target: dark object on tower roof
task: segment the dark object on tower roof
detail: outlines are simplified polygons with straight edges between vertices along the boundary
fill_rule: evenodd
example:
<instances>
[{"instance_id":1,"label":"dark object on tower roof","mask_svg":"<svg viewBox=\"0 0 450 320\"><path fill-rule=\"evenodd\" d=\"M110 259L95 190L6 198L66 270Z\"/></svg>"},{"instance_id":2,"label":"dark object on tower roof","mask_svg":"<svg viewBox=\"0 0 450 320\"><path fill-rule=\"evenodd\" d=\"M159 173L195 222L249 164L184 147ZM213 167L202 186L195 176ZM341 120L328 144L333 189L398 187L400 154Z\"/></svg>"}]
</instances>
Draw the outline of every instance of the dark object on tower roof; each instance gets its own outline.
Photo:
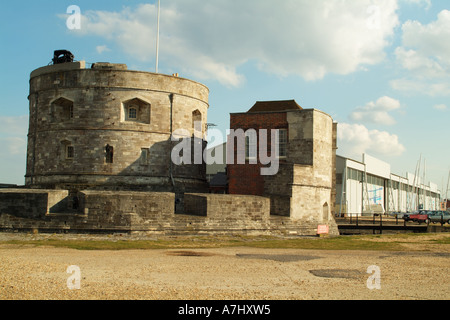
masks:
<instances>
[{"instance_id":1,"label":"dark object on tower roof","mask_svg":"<svg viewBox=\"0 0 450 320\"><path fill-rule=\"evenodd\" d=\"M54 53L54 57L52 60L54 65L55 64L59 64L73 62L74 58L74 56L70 51L64 50L55 50Z\"/></svg>"}]
</instances>

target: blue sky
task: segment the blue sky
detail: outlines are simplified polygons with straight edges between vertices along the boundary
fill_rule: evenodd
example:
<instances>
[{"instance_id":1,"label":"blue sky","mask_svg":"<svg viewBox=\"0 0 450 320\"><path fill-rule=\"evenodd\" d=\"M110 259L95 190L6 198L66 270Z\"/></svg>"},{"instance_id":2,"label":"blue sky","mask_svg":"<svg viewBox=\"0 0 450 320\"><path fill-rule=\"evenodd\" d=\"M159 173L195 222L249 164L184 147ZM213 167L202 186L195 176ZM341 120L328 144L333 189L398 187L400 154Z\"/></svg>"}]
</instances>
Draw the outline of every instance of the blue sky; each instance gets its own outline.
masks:
<instances>
[{"instance_id":1,"label":"blue sky","mask_svg":"<svg viewBox=\"0 0 450 320\"><path fill-rule=\"evenodd\" d=\"M305 108L316 108L328 113L339 123L338 154L359 160L364 152L390 163L393 172L402 175L408 172L414 173L419 157L426 160L425 179L445 187L450 167L449 128L450 110L450 4L448 0L286 0L276 1L254 0L161 0L161 28L159 72L167 74L178 73L183 77L203 83L210 88L210 108L207 119L225 134L231 112L246 112L256 101L294 99ZM2 97L0 115L0 182L23 184L25 171L26 138L28 126L28 84L30 71L50 63L54 49L67 49L74 53L75 59L90 62L104 61L127 64L131 70L155 71L156 8L155 1L59 1L41 0L37 1L7 1L0 4L0 53L1 63L0 92ZM67 8L76 4L82 11L80 30L71 30L66 26Z\"/></svg>"}]
</instances>

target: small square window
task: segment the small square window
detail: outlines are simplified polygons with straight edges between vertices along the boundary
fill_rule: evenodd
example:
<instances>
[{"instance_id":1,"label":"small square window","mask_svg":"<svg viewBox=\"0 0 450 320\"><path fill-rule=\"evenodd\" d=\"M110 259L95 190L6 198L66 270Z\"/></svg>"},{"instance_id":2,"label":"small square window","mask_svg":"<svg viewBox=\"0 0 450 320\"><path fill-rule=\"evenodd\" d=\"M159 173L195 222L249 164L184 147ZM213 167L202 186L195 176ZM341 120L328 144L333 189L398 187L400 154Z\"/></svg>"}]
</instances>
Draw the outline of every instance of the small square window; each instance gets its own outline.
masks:
<instances>
[{"instance_id":1,"label":"small square window","mask_svg":"<svg viewBox=\"0 0 450 320\"><path fill-rule=\"evenodd\" d=\"M128 108L128 120L137 120L137 107L133 106Z\"/></svg>"}]
</instances>

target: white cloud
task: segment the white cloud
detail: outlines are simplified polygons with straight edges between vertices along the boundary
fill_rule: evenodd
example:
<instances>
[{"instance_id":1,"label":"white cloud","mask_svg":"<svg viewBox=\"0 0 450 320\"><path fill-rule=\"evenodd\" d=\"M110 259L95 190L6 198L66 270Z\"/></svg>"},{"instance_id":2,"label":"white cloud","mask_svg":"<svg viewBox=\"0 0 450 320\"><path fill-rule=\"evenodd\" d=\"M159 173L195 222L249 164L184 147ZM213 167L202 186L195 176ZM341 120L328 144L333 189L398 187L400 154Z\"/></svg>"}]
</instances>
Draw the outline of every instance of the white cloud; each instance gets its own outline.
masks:
<instances>
[{"instance_id":1,"label":"white cloud","mask_svg":"<svg viewBox=\"0 0 450 320\"><path fill-rule=\"evenodd\" d=\"M0 150L6 150L6 152L2 154L6 156L11 155L15 155L22 154L26 153L26 144L28 124L28 116L23 115L14 117L0 116Z\"/></svg>"},{"instance_id":2,"label":"white cloud","mask_svg":"<svg viewBox=\"0 0 450 320\"><path fill-rule=\"evenodd\" d=\"M425 7L426 11L427 10L432 6L431 0L400 0L404 3L411 4L413 4Z\"/></svg>"},{"instance_id":3,"label":"white cloud","mask_svg":"<svg viewBox=\"0 0 450 320\"><path fill-rule=\"evenodd\" d=\"M3 150L5 156L25 155L26 154L27 142L25 138L21 137L0 137L0 149Z\"/></svg>"},{"instance_id":4,"label":"white cloud","mask_svg":"<svg viewBox=\"0 0 450 320\"><path fill-rule=\"evenodd\" d=\"M411 92L419 92L427 94L431 96L445 96L450 95L450 41L450 11L444 10L438 14L437 20L425 25L417 21L408 21L403 24L402 46L397 48L395 51L396 58L398 62L408 73L408 78L395 79L390 82L391 86L397 90Z\"/></svg>"},{"instance_id":5,"label":"white cloud","mask_svg":"<svg viewBox=\"0 0 450 320\"><path fill-rule=\"evenodd\" d=\"M407 46L414 46L426 53L436 55L439 57L444 57L449 55L450 44L446 41L442 41L443 37L450 34L450 30L448 29L450 22L450 10L442 10L437 16L437 20L433 21L426 25L424 25L417 21L412 21L410 20L404 23L402 27L403 33L403 44ZM440 56L439 50L444 55Z\"/></svg>"},{"instance_id":6,"label":"white cloud","mask_svg":"<svg viewBox=\"0 0 450 320\"><path fill-rule=\"evenodd\" d=\"M363 153L372 154L376 156L400 156L406 149L399 141L398 136L385 131L374 130L370 130L362 124L356 124L338 123L338 146L341 153L354 157L360 156Z\"/></svg>"},{"instance_id":7,"label":"white cloud","mask_svg":"<svg viewBox=\"0 0 450 320\"><path fill-rule=\"evenodd\" d=\"M101 53L111 51L106 45L99 45L101 46L97 46L96 49L99 54L103 54Z\"/></svg>"},{"instance_id":8,"label":"white cloud","mask_svg":"<svg viewBox=\"0 0 450 320\"><path fill-rule=\"evenodd\" d=\"M27 134L28 126L28 116L0 116L0 150L3 150L0 154L0 183L10 183L23 184L23 177L25 173L26 165Z\"/></svg>"},{"instance_id":9,"label":"white cloud","mask_svg":"<svg viewBox=\"0 0 450 320\"><path fill-rule=\"evenodd\" d=\"M28 115L23 115L21 116L0 116L0 136L20 136L22 137L27 135L28 123Z\"/></svg>"},{"instance_id":10,"label":"white cloud","mask_svg":"<svg viewBox=\"0 0 450 320\"><path fill-rule=\"evenodd\" d=\"M405 92L410 93L419 93L431 96L432 97L450 96L450 79L441 81L415 78L411 79L400 78L402 79L394 79L389 82L391 87L396 90Z\"/></svg>"},{"instance_id":11,"label":"white cloud","mask_svg":"<svg viewBox=\"0 0 450 320\"><path fill-rule=\"evenodd\" d=\"M437 106L436 104L433 108L440 111L444 111L447 110L447 106L444 104L438 104Z\"/></svg>"},{"instance_id":12,"label":"white cloud","mask_svg":"<svg viewBox=\"0 0 450 320\"><path fill-rule=\"evenodd\" d=\"M446 69L437 61L430 57L421 54L417 51L413 50L407 50L402 47L398 47L395 51L396 58L400 63L402 67L410 71L415 72L416 76L422 78L428 78L441 77L446 75Z\"/></svg>"},{"instance_id":13,"label":"white cloud","mask_svg":"<svg viewBox=\"0 0 450 320\"><path fill-rule=\"evenodd\" d=\"M181 72L192 74L203 79L216 79L222 83L231 86L239 86L245 79L238 72L238 68L249 60L256 61L262 70L279 75L298 75L308 80L322 79L328 72L345 75L380 62L385 56L384 50L398 23L398 18L396 14L397 2L390 0L350 0L332 1L322 0L314 1L306 0L271 2L256 0L218 0L214 1L186 0L182 1L166 0L161 9L161 24L160 59ZM134 8L125 8L121 12L89 11L85 12L82 19L82 28L76 32L83 36L95 35L117 43L128 54L143 61L153 60L155 55L156 19L156 5L144 4Z\"/></svg>"},{"instance_id":14,"label":"white cloud","mask_svg":"<svg viewBox=\"0 0 450 320\"><path fill-rule=\"evenodd\" d=\"M372 123L386 125L392 125L396 123L395 119L388 112L399 109L401 106L400 101L386 96L380 98L375 102L370 102L363 107L359 107L354 111L350 114L350 119L354 121L362 122L367 123Z\"/></svg>"}]
</instances>

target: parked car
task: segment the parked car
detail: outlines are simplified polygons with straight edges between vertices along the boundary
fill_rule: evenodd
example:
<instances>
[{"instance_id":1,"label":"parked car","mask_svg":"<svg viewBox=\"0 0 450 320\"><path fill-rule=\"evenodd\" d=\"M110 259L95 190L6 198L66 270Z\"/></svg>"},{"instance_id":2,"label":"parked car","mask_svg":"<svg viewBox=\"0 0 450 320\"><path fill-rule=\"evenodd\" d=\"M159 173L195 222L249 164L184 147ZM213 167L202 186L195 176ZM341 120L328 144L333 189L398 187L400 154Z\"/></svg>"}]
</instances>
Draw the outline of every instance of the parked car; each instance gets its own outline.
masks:
<instances>
[{"instance_id":1,"label":"parked car","mask_svg":"<svg viewBox=\"0 0 450 320\"><path fill-rule=\"evenodd\" d=\"M415 212L406 214L403 217L404 220L407 221L419 222L420 223L425 222L423 223L427 222L428 216L429 211L424 210L420 210Z\"/></svg>"},{"instance_id":2,"label":"parked car","mask_svg":"<svg viewBox=\"0 0 450 320\"><path fill-rule=\"evenodd\" d=\"M445 211L434 211L429 214L428 213L428 218L429 222L436 223L450 223L450 213Z\"/></svg>"},{"instance_id":3,"label":"parked car","mask_svg":"<svg viewBox=\"0 0 450 320\"><path fill-rule=\"evenodd\" d=\"M396 218L396 217L400 219L403 218L404 214L405 216L405 213L399 212L392 212L388 214L390 215L388 216L391 216L395 218Z\"/></svg>"}]
</instances>

